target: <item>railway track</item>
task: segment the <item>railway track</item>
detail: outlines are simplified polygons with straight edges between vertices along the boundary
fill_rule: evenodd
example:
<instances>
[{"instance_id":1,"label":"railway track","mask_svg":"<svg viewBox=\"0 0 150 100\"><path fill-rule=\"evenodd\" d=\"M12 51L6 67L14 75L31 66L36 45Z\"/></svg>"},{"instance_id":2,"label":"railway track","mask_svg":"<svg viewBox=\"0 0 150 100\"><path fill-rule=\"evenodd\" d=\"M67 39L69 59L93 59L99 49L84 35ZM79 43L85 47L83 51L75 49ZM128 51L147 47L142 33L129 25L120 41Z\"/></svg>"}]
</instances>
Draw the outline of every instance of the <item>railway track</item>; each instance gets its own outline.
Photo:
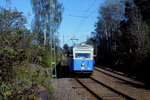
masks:
<instances>
[{"instance_id":1,"label":"railway track","mask_svg":"<svg viewBox=\"0 0 150 100\"><path fill-rule=\"evenodd\" d=\"M92 94L98 99L101 100L134 100L134 99L118 91L117 91L114 89L106 85L95 79L91 77L90 78L82 79L76 79L80 84Z\"/></svg>"},{"instance_id":2,"label":"railway track","mask_svg":"<svg viewBox=\"0 0 150 100\"><path fill-rule=\"evenodd\" d=\"M150 91L147 87L146 89L144 83L136 81L137 80L128 77L122 73L120 75L120 73L105 69L101 68L95 68L95 70L92 76L92 78L96 79L97 80L103 84L107 86L112 88L112 89L121 93L128 97L129 97L131 98L126 98L128 99L132 98L130 99L141 100L150 100Z\"/></svg>"},{"instance_id":3,"label":"railway track","mask_svg":"<svg viewBox=\"0 0 150 100\"><path fill-rule=\"evenodd\" d=\"M135 86L142 87L144 88L144 84L141 82L137 81L133 78L130 78L126 75L122 73L117 72L112 70L103 68L104 67L98 67L100 68L97 67L93 68L97 71L99 71L99 72L111 77L112 77L125 82L129 84L131 84Z\"/></svg>"},{"instance_id":4,"label":"railway track","mask_svg":"<svg viewBox=\"0 0 150 100\"><path fill-rule=\"evenodd\" d=\"M91 94L92 94L92 98L96 98L92 100L97 100L129 100L150 100L150 90L148 90L144 88L144 84L141 82L136 81L135 79L129 78L125 75L122 72L120 75L120 73L105 69L101 68L95 68L95 70L92 76L88 78L75 78L76 82L81 85L82 85L82 89L83 88ZM85 95L87 93L81 93Z\"/></svg>"}]
</instances>

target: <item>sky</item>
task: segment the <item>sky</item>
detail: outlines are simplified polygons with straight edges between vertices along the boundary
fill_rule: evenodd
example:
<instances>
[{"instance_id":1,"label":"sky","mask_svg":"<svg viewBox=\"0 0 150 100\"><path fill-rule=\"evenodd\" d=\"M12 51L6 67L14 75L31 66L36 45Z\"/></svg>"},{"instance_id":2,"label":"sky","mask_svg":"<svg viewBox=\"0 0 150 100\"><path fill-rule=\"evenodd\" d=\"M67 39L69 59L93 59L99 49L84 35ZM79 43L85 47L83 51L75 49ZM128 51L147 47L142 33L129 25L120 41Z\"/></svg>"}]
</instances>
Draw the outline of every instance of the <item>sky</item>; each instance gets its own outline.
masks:
<instances>
[{"instance_id":1,"label":"sky","mask_svg":"<svg viewBox=\"0 0 150 100\"><path fill-rule=\"evenodd\" d=\"M74 43L79 44L77 43L85 42L87 38L91 36L91 32L94 31L94 27L95 23L97 20L98 14L98 10L99 6L103 4L104 0L58 0L59 2L63 4L64 7L63 18L62 22L58 31L59 33L58 35L60 40L60 44L61 48L64 44L68 44L70 47ZM16 7L18 11L24 12L24 15L27 16L28 20L27 28L30 29L32 19L33 19L32 7L31 6L30 0L11 0L11 8ZM0 5L5 7L9 5L7 4L6 4L5 0L0 0ZM70 39L79 39L77 40L73 40L73 41Z\"/></svg>"},{"instance_id":2,"label":"sky","mask_svg":"<svg viewBox=\"0 0 150 100\"><path fill-rule=\"evenodd\" d=\"M26 26L27 26L28 29L32 28L31 27L31 22L33 18L34 15L32 13L32 7L30 1L31 0L10 0L11 2L11 4L7 3L6 0L0 0L0 6L4 7L9 8L9 6L12 8L16 8L19 12L23 12L23 13L27 18L28 21Z\"/></svg>"},{"instance_id":3,"label":"sky","mask_svg":"<svg viewBox=\"0 0 150 100\"><path fill-rule=\"evenodd\" d=\"M94 27L96 20L97 22L98 13L98 9L101 4L103 4L104 0L59 0L64 6L63 19L59 30L60 34L61 45L62 44L67 44L71 46L74 43L79 44L77 43L84 42L85 42L87 38L91 36L91 32L94 31ZM74 41L70 40L71 38L75 39L79 39Z\"/></svg>"}]
</instances>

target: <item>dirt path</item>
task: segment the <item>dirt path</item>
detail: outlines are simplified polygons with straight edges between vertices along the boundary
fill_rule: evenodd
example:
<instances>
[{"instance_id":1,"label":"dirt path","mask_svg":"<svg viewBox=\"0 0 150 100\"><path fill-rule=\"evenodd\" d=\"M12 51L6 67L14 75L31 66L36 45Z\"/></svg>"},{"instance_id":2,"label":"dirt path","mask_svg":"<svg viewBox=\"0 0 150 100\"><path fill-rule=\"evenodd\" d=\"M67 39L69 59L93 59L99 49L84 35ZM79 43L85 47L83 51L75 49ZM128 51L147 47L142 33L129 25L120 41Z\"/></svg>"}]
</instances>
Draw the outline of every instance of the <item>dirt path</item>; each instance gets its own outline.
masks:
<instances>
[{"instance_id":1,"label":"dirt path","mask_svg":"<svg viewBox=\"0 0 150 100\"><path fill-rule=\"evenodd\" d=\"M56 97L56 100L86 100L84 99L83 99L81 95L80 95L76 89L73 89L71 83L68 81L71 79L67 78L63 78L59 79L56 79L52 81L52 86L56 89L55 92L54 96Z\"/></svg>"}]
</instances>

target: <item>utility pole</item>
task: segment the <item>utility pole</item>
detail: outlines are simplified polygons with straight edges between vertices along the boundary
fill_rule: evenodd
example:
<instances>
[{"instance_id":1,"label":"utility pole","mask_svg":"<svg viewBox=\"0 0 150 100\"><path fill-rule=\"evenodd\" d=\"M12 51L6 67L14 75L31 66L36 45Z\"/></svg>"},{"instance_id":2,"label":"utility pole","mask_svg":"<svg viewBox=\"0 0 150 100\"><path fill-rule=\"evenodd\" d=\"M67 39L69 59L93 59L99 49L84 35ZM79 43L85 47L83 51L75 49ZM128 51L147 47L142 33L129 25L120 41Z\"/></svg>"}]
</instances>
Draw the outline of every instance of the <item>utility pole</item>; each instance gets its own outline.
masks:
<instances>
[{"instance_id":1,"label":"utility pole","mask_svg":"<svg viewBox=\"0 0 150 100\"><path fill-rule=\"evenodd\" d=\"M50 65L51 69L52 78L57 78L57 74L56 65L56 49L55 44L56 46L55 41L55 36L54 31L55 33L55 25L53 15L55 13L51 8L50 13L50 20L51 26L54 26L54 27L51 27L50 32L50 44L51 50L50 48L51 56L51 67ZM53 1L54 0L50 0L50 5L53 4L54 4Z\"/></svg>"}]
</instances>

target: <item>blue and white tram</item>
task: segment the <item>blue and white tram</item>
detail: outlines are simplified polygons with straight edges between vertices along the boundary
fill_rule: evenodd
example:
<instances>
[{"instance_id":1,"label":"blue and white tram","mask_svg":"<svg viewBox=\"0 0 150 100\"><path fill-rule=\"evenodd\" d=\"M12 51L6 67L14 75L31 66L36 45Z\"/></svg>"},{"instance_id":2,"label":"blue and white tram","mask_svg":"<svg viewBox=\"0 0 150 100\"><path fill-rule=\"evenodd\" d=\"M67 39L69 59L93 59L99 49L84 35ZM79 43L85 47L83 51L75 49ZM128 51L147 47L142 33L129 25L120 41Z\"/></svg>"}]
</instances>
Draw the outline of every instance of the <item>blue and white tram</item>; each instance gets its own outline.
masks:
<instances>
[{"instance_id":1,"label":"blue and white tram","mask_svg":"<svg viewBox=\"0 0 150 100\"><path fill-rule=\"evenodd\" d=\"M94 53L93 55L94 51L94 48L90 45L84 44L86 43L80 43L82 44L74 45L73 48L73 54L70 65L70 70L73 72L85 72L92 73L94 68L93 69L94 65Z\"/></svg>"}]
</instances>

